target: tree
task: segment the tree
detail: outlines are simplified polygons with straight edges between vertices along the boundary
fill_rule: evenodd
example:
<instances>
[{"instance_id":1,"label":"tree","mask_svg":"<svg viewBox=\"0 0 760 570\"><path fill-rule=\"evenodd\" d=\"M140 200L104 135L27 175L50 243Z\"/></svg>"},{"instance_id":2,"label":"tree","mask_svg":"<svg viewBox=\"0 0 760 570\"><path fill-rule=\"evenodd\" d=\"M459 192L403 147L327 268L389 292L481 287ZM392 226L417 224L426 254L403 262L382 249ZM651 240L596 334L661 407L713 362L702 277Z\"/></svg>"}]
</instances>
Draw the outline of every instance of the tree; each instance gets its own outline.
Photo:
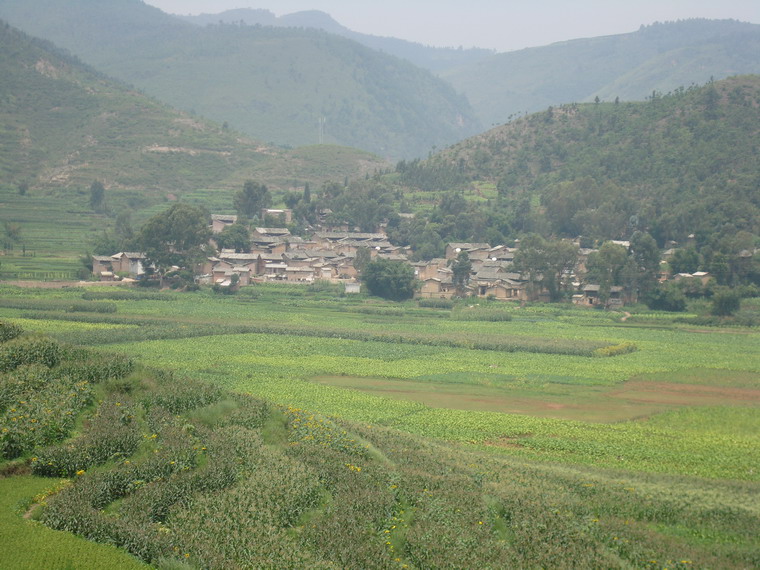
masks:
<instances>
[{"instance_id":1,"label":"tree","mask_svg":"<svg viewBox=\"0 0 760 570\"><path fill-rule=\"evenodd\" d=\"M265 185L249 180L244 183L243 188L234 195L233 201L235 209L240 217L249 219L259 215L262 209L267 208L271 205L272 199L271 195L268 189Z\"/></svg>"},{"instance_id":2,"label":"tree","mask_svg":"<svg viewBox=\"0 0 760 570\"><path fill-rule=\"evenodd\" d=\"M662 285L652 289L646 294L645 302L650 309L655 310L674 312L683 312L686 308L686 299L682 291L673 283L666 285Z\"/></svg>"},{"instance_id":3,"label":"tree","mask_svg":"<svg viewBox=\"0 0 760 570\"><path fill-rule=\"evenodd\" d=\"M597 252L592 253L589 257L587 265L588 271L588 279L597 283L600 287L599 298L605 305L609 299L611 287L615 285L620 285L622 281L623 270L626 266L628 259L628 252L624 246L610 242L605 242Z\"/></svg>"},{"instance_id":4,"label":"tree","mask_svg":"<svg viewBox=\"0 0 760 570\"><path fill-rule=\"evenodd\" d=\"M644 295L657 286L657 275L659 271L660 263L660 251L654 238L649 234L645 232L636 231L632 236L630 242L630 255L633 271L632 270L631 280L628 284L630 290L635 293Z\"/></svg>"},{"instance_id":5,"label":"tree","mask_svg":"<svg viewBox=\"0 0 760 570\"><path fill-rule=\"evenodd\" d=\"M309 182L306 182L305 185L303 195L303 201L307 204L311 202L311 195Z\"/></svg>"},{"instance_id":6,"label":"tree","mask_svg":"<svg viewBox=\"0 0 760 570\"><path fill-rule=\"evenodd\" d=\"M89 203L92 209L97 211L101 209L104 200L105 194L105 188L102 182L96 180L91 183L90 189L90 196Z\"/></svg>"},{"instance_id":7,"label":"tree","mask_svg":"<svg viewBox=\"0 0 760 570\"><path fill-rule=\"evenodd\" d=\"M214 237L220 249L234 249L238 254L250 251L251 240L248 228L245 224L236 223L227 226L218 234Z\"/></svg>"},{"instance_id":8,"label":"tree","mask_svg":"<svg viewBox=\"0 0 760 570\"><path fill-rule=\"evenodd\" d=\"M466 251L463 251L458 254L457 258L451 266L453 277L453 283L456 288L457 294L458 296L462 297L469 282L472 264Z\"/></svg>"},{"instance_id":9,"label":"tree","mask_svg":"<svg viewBox=\"0 0 760 570\"><path fill-rule=\"evenodd\" d=\"M560 240L546 240L537 234L529 234L522 239L514 260L514 270L525 274L532 286L537 285L548 292L551 300L555 301L561 298L566 285L566 277L577 263L578 249L574 244Z\"/></svg>"},{"instance_id":10,"label":"tree","mask_svg":"<svg viewBox=\"0 0 760 570\"><path fill-rule=\"evenodd\" d=\"M671 269L674 274L683 273L693 273L697 271L699 267L699 255L694 248L689 248L685 249L679 249L675 251L669 262Z\"/></svg>"},{"instance_id":11,"label":"tree","mask_svg":"<svg viewBox=\"0 0 760 570\"><path fill-rule=\"evenodd\" d=\"M362 276L362 280L369 290L370 294L395 301L400 301L413 297L416 285L413 266L401 261L393 261L385 259L379 259L368 264L365 268Z\"/></svg>"},{"instance_id":12,"label":"tree","mask_svg":"<svg viewBox=\"0 0 760 570\"><path fill-rule=\"evenodd\" d=\"M21 241L22 228L20 224L13 222L5 221L3 225L4 227L4 249L9 250L13 250L14 244Z\"/></svg>"},{"instance_id":13,"label":"tree","mask_svg":"<svg viewBox=\"0 0 760 570\"><path fill-rule=\"evenodd\" d=\"M741 298L738 292L733 289L721 287L714 292L711 313L711 314L717 316L731 316L740 309Z\"/></svg>"},{"instance_id":14,"label":"tree","mask_svg":"<svg viewBox=\"0 0 760 570\"><path fill-rule=\"evenodd\" d=\"M353 262L353 266L359 273L363 272L366 267L371 261L371 252L369 248L365 247L359 247L356 252Z\"/></svg>"},{"instance_id":15,"label":"tree","mask_svg":"<svg viewBox=\"0 0 760 570\"><path fill-rule=\"evenodd\" d=\"M166 211L150 218L142 227L138 236L138 242L146 256L148 264L153 264L163 281L163 276L172 266L187 267L202 262L206 255L211 234L208 223L209 216L203 209L184 203L177 203Z\"/></svg>"}]
</instances>

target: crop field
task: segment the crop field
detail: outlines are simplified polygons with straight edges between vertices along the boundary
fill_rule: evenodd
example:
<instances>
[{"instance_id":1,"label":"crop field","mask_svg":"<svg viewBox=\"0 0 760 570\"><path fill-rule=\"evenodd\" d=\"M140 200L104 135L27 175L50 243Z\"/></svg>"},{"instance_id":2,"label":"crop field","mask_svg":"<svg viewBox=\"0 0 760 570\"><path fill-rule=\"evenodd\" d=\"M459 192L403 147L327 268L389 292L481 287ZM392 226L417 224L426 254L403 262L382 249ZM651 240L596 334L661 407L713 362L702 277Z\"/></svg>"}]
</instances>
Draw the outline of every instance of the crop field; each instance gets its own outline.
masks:
<instances>
[{"instance_id":1,"label":"crop field","mask_svg":"<svg viewBox=\"0 0 760 570\"><path fill-rule=\"evenodd\" d=\"M0 298L0 318L72 342L135 356L140 362L283 405L312 410L332 417L387 426L496 453L546 461L740 480L760 480L760 335L752 329L712 329L673 324L665 314L645 313L635 322L621 322L621 314L561 306L463 305L451 311L385 303L362 297L344 297L330 289L267 285L245 289L236 296L109 290L22 291L8 287ZM475 318L482 311L508 311L513 319L496 323Z\"/></svg>"},{"instance_id":2,"label":"crop field","mask_svg":"<svg viewBox=\"0 0 760 570\"><path fill-rule=\"evenodd\" d=\"M290 298L283 290L262 288L256 302L268 319L280 314L281 332L248 332L232 315L261 328L250 300L136 291L24 291L5 288L0 309L0 541L0 568L138 568L141 562L160 569L236 567L327 568L553 567L558 568L753 568L760 563L756 532L759 524L757 370L732 369L687 368L672 373L672 382L662 381L668 371L643 372L623 382L585 378L590 367L637 356L643 349L616 352L604 349L628 341L623 329L608 341L593 333L586 340L603 346L570 351L577 339L551 346L513 340L472 347L450 346L449 331L407 330L403 336L336 337L361 332L361 311L343 313L322 293ZM496 394L529 394L537 401L582 403L589 394L614 398L617 391L633 402L655 398L661 407L643 418L564 419L561 407L547 405L547 413L488 410L484 404ZM492 370L491 365L516 367L526 359L575 361L574 372L545 379ZM411 304L383 318L447 322L451 315L428 315ZM530 318L536 323L571 326L574 314L553 315L537 307ZM415 388L442 399L389 398L387 387ZM383 308L361 297L349 304L376 319ZM73 347L41 335L43 331L56 338L87 340L91 348ZM192 316L216 309L229 315L215 322ZM455 395L483 395L481 405L456 403ZM589 326L596 314L579 312L578 331ZM162 302L174 318L159 318L155 305ZM725 331L710 336L724 350Z\"/></svg>"}]
</instances>

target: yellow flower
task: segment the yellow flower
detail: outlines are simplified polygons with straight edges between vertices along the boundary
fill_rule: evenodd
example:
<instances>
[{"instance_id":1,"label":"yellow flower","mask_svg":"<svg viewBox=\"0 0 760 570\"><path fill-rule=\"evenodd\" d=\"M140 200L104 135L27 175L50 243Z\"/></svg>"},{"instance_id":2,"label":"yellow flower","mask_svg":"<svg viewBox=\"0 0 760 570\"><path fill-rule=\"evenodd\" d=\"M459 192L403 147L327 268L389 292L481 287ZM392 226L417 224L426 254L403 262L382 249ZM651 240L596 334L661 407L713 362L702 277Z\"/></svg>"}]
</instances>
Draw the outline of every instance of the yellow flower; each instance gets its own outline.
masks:
<instances>
[{"instance_id":1,"label":"yellow flower","mask_svg":"<svg viewBox=\"0 0 760 570\"><path fill-rule=\"evenodd\" d=\"M80 476L85 474L85 470L78 470L76 473L77 476Z\"/></svg>"}]
</instances>

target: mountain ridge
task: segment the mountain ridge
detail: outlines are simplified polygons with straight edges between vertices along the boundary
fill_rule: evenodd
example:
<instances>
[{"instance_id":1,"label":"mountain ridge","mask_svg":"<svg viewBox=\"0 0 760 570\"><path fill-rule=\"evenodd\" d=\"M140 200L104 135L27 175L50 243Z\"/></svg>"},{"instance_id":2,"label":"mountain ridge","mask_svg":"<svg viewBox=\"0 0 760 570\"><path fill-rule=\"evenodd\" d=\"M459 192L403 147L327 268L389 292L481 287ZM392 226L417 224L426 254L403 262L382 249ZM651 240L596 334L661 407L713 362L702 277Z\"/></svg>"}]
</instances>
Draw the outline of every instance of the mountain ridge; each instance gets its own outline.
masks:
<instances>
[{"instance_id":1,"label":"mountain ridge","mask_svg":"<svg viewBox=\"0 0 760 570\"><path fill-rule=\"evenodd\" d=\"M0 20L0 73L3 77L0 87L0 172L6 183L48 187L89 186L94 179L102 180L109 188L160 188L167 193L212 186L235 187L248 177L262 175L267 183L285 186L301 177L312 182L322 182L321 176L314 173L322 165L324 175L357 177L384 164L359 151L344 151L353 158L329 165L329 160L310 158L308 152L293 153L248 139L224 126L175 110L93 69L49 42L31 37Z\"/></svg>"},{"instance_id":2,"label":"mountain ridge","mask_svg":"<svg viewBox=\"0 0 760 570\"><path fill-rule=\"evenodd\" d=\"M498 54L469 66L441 74L467 97L484 125L502 124L519 115L543 110L552 105L592 101L597 97L608 100L641 101L655 91L666 93L679 87L705 83L712 78L719 79L738 74L760 73L760 25L732 20L693 19L642 26L636 32L570 40L543 46ZM701 62L691 64L696 54L701 56Z\"/></svg>"},{"instance_id":3,"label":"mountain ridge","mask_svg":"<svg viewBox=\"0 0 760 570\"><path fill-rule=\"evenodd\" d=\"M64 3L59 0L6 0L0 4L0 15L26 32L43 37L67 49L97 69L114 76L179 109L196 112L220 123L226 122L251 137L278 145L295 146L324 142L360 148L391 158L426 155L432 147L450 144L481 129L468 104L448 83L404 60L378 52L347 39L314 30L230 25L195 26L134 0L103 3L90 0L74 0Z\"/></svg>"},{"instance_id":4,"label":"mountain ridge","mask_svg":"<svg viewBox=\"0 0 760 570\"><path fill-rule=\"evenodd\" d=\"M217 14L202 14L194 16L176 16L182 20L198 25L210 25L222 22L230 24L242 22L247 25L254 25L284 27L301 27L318 29L350 39L368 47L407 60L420 67L437 73L486 58L494 54L494 50L479 48L460 48L427 46L421 43L398 38L366 34L349 29L338 22L327 13L319 10L308 10L277 16L267 9L231 9Z\"/></svg>"}]
</instances>

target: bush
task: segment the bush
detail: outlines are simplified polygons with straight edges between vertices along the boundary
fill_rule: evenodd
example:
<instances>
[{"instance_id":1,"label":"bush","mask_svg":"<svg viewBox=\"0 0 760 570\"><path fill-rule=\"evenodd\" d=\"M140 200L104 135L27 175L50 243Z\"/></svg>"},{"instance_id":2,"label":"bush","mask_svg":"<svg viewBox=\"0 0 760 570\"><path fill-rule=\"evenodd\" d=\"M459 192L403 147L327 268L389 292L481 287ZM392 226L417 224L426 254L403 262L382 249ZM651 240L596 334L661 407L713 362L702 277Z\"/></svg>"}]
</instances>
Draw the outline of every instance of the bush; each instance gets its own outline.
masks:
<instances>
[{"instance_id":1,"label":"bush","mask_svg":"<svg viewBox=\"0 0 760 570\"><path fill-rule=\"evenodd\" d=\"M23 330L20 326L14 324L6 321L0 321L0 343L2 343L16 338L22 334Z\"/></svg>"},{"instance_id":2,"label":"bush","mask_svg":"<svg viewBox=\"0 0 760 570\"><path fill-rule=\"evenodd\" d=\"M652 310L656 310L672 312L682 312L686 310L686 299L682 291L673 285L656 288L650 293L645 300L648 307Z\"/></svg>"},{"instance_id":3,"label":"bush","mask_svg":"<svg viewBox=\"0 0 760 570\"><path fill-rule=\"evenodd\" d=\"M22 365L35 364L41 364L50 368L58 364L62 355L62 349L56 341L47 338L37 337L20 337L7 342L0 346L0 372L5 372L13 370Z\"/></svg>"},{"instance_id":4,"label":"bush","mask_svg":"<svg viewBox=\"0 0 760 570\"><path fill-rule=\"evenodd\" d=\"M418 299L418 306L422 308L452 309L455 305L454 301L447 299L426 298L424 299Z\"/></svg>"},{"instance_id":5,"label":"bush","mask_svg":"<svg viewBox=\"0 0 760 570\"><path fill-rule=\"evenodd\" d=\"M718 288L713 295L712 303L711 314L715 316L730 316L739 311L741 303L741 298L738 291L727 288Z\"/></svg>"}]
</instances>

